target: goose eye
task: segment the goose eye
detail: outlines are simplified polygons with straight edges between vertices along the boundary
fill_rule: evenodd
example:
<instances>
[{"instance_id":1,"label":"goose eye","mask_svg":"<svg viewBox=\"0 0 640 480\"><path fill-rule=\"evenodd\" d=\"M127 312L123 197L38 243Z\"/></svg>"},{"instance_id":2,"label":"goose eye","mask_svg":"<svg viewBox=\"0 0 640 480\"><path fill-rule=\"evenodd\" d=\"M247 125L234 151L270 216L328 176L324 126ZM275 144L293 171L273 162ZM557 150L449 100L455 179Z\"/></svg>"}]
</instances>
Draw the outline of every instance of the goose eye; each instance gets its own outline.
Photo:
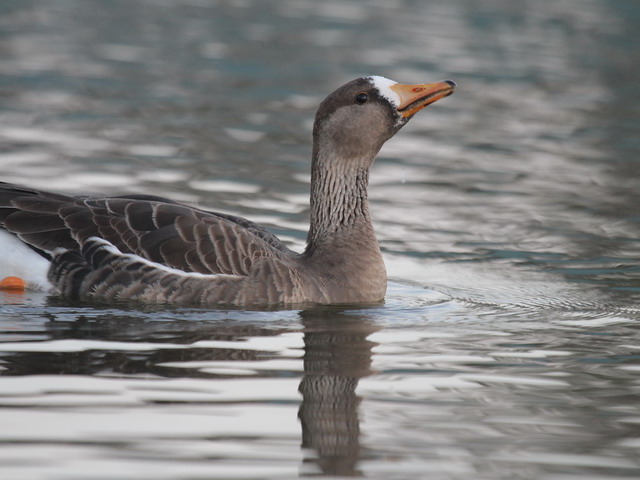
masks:
<instances>
[{"instance_id":1,"label":"goose eye","mask_svg":"<svg viewBox=\"0 0 640 480\"><path fill-rule=\"evenodd\" d=\"M366 103L369 97L368 98L368 94L364 93L359 93L355 98L355 99L358 104L362 104Z\"/></svg>"}]
</instances>

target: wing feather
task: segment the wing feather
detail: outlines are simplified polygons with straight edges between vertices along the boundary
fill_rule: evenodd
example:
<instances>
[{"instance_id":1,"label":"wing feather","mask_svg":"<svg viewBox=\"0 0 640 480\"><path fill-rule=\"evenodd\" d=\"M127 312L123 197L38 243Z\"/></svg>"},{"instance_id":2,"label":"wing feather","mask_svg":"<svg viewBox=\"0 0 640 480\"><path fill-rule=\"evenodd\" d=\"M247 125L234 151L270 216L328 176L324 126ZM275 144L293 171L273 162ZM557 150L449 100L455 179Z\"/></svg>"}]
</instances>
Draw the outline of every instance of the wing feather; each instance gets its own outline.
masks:
<instances>
[{"instance_id":1,"label":"wing feather","mask_svg":"<svg viewBox=\"0 0 640 480\"><path fill-rule=\"evenodd\" d=\"M4 222L7 229L18 228L20 232L25 234L29 233L48 232L65 229L65 223L60 217L36 212L29 212L17 211L9 215L8 215Z\"/></svg>"}]
</instances>

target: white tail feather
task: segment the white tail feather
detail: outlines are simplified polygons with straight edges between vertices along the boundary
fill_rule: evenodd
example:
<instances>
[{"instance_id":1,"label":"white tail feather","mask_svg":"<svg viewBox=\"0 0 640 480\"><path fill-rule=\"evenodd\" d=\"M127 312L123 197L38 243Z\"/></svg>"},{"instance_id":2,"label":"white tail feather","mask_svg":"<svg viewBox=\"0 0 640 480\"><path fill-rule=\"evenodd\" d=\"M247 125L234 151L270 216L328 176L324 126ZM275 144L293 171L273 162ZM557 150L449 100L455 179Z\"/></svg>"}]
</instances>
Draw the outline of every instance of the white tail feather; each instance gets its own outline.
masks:
<instances>
[{"instance_id":1,"label":"white tail feather","mask_svg":"<svg viewBox=\"0 0 640 480\"><path fill-rule=\"evenodd\" d=\"M27 284L28 290L48 291L52 289L52 285L47 278L50 262L37 253L26 245L15 236L4 230L0 229L0 280L9 276L14 276L22 278Z\"/></svg>"}]
</instances>

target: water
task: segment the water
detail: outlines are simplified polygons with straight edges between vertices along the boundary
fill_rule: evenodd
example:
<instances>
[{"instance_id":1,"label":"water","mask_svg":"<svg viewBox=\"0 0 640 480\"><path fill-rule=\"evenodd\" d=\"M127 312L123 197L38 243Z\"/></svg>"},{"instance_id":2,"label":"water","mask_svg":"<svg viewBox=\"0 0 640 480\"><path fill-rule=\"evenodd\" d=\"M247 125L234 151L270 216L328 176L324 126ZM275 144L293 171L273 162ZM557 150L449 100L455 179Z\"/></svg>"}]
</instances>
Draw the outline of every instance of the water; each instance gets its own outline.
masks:
<instances>
[{"instance_id":1,"label":"water","mask_svg":"<svg viewBox=\"0 0 640 480\"><path fill-rule=\"evenodd\" d=\"M39 294L0 294L0 477L4 479L280 479L314 475L392 479L533 479L556 480L640 478L639 194L640 58L640 6L633 2L607 0L359 1L56 1L20 0L0 5L0 170L4 180L67 192L154 193L261 221L296 248L302 248L306 232L311 122L318 101L342 82L363 74L379 74L404 82L428 82L450 77L460 84L457 93L420 114L382 150L371 178L372 211L391 279L384 307L273 312L221 311L76 303Z\"/></svg>"}]
</instances>

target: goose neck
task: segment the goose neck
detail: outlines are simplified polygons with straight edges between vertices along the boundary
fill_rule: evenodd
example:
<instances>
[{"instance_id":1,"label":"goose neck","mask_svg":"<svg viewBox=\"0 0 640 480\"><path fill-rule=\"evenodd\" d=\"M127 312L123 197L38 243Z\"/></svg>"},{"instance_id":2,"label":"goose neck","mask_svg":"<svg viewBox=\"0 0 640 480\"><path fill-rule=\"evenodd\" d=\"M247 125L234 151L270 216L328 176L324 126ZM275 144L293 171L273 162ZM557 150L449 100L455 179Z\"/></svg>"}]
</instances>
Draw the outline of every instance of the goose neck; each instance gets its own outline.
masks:
<instances>
[{"instance_id":1,"label":"goose neck","mask_svg":"<svg viewBox=\"0 0 640 480\"><path fill-rule=\"evenodd\" d=\"M318 245L329 242L334 241L336 237L348 237L354 234L360 238L374 236L369 211L367 193L370 161L360 161L352 159L328 158L315 158L312 167L310 206L310 228L307 240L307 251L313 251Z\"/></svg>"}]
</instances>

